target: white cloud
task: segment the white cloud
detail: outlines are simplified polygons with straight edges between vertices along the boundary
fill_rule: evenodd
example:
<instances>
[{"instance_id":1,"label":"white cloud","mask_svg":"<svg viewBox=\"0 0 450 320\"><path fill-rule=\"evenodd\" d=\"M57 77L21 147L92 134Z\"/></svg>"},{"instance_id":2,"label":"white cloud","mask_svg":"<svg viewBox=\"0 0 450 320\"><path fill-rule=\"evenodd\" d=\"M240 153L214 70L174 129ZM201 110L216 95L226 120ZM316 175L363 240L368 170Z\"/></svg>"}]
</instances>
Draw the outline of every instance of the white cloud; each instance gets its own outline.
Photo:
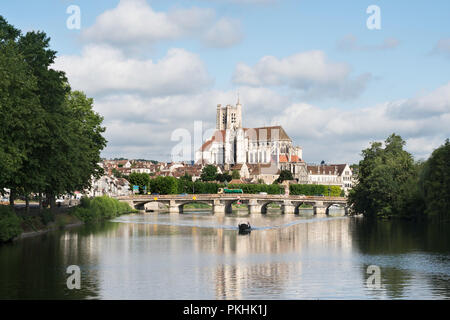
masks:
<instances>
[{"instance_id":1,"label":"white cloud","mask_svg":"<svg viewBox=\"0 0 450 320\"><path fill-rule=\"evenodd\" d=\"M436 54L446 56L444 57L450 58L450 38L443 38L438 41L432 51L432 54Z\"/></svg>"},{"instance_id":2,"label":"white cloud","mask_svg":"<svg viewBox=\"0 0 450 320\"><path fill-rule=\"evenodd\" d=\"M167 12L157 12L144 0L121 0L115 8L106 11L97 17L95 24L84 31L81 36L84 41L95 43L103 43L123 48L145 46L150 46L158 41L173 40L189 37L205 40L205 44L215 47L227 47L239 42L242 38L242 32L238 21L223 18L216 21L216 15L214 9L193 7L188 9L172 9Z\"/></svg>"},{"instance_id":3,"label":"white cloud","mask_svg":"<svg viewBox=\"0 0 450 320\"><path fill-rule=\"evenodd\" d=\"M214 24L211 28L205 35L203 39L205 44L210 47L221 48L230 47L235 45L241 42L243 38L243 34L241 25L240 21L233 19L229 19L221 18L218 22Z\"/></svg>"},{"instance_id":4,"label":"white cloud","mask_svg":"<svg viewBox=\"0 0 450 320\"><path fill-rule=\"evenodd\" d=\"M444 114L450 113L450 83L438 88L429 94L409 99L400 104L401 105L390 110L391 115L397 118L410 119L419 119L430 118Z\"/></svg>"},{"instance_id":5,"label":"white cloud","mask_svg":"<svg viewBox=\"0 0 450 320\"><path fill-rule=\"evenodd\" d=\"M393 49L397 47L400 43L398 39L394 38L387 38L380 44L361 44L357 37L351 34L338 41L337 47L342 50L347 51L376 51Z\"/></svg>"},{"instance_id":6,"label":"white cloud","mask_svg":"<svg viewBox=\"0 0 450 320\"><path fill-rule=\"evenodd\" d=\"M310 104L298 102L267 88L239 87L240 99L243 106L243 126L248 127L257 127L265 125L282 125L295 144L303 146L305 162L319 162L323 160L331 163L342 162L353 163L359 161L361 150L368 147L371 141L384 141L388 135L394 132L401 135L407 142L406 149L414 154L415 158L427 158L433 149L441 145L450 134L450 108L442 108L429 115L417 118L412 114L405 113L403 117L397 117L407 105L415 101L421 101L423 107L427 104L445 103L447 97L441 93L450 86L449 83L422 97L417 97L400 101L385 102L370 107L347 110L336 107L325 109ZM109 143L104 155L111 156L145 157L169 161L172 148L178 143L170 140L173 131L179 128L187 129L193 135L193 121L203 121L203 131L215 127L216 104L232 104L236 102L236 91L207 90L201 93L162 97L145 97L141 95L113 95L95 100L96 110L105 116L106 133Z\"/></svg>"},{"instance_id":7,"label":"white cloud","mask_svg":"<svg viewBox=\"0 0 450 320\"><path fill-rule=\"evenodd\" d=\"M271 56L265 56L252 67L242 63L237 65L233 78L234 83L255 86L287 86L301 91L305 97L311 98L324 97L335 97L343 99L353 98L359 95L365 88L368 82L371 78L371 74L362 74L355 78L351 78L351 69L349 65L345 63L340 63L328 62L326 56L322 51L317 50L300 53L281 59Z\"/></svg>"},{"instance_id":8,"label":"white cloud","mask_svg":"<svg viewBox=\"0 0 450 320\"><path fill-rule=\"evenodd\" d=\"M66 72L73 88L82 90L89 94L104 94L110 92L139 92L144 95L157 96L197 92L211 85L213 81L209 75L203 62L198 56L183 49L170 49L165 57L156 62L150 59L141 60L128 57L120 50L109 46L87 45L80 56L64 56L58 57L55 63L55 67Z\"/></svg>"},{"instance_id":9,"label":"white cloud","mask_svg":"<svg viewBox=\"0 0 450 320\"><path fill-rule=\"evenodd\" d=\"M286 130L298 143L304 147L304 155L306 160L318 162L322 159L331 162L352 162L356 161L361 150L369 146L371 141L384 141L387 136L394 132L401 135L407 142L406 149L419 158L427 158L431 151L442 143L450 134L450 106L447 93L450 87L450 83L435 90L426 96L398 101L382 103L371 107L348 110L337 108L324 109L305 103L293 103L273 119L278 123L282 124ZM416 115L417 110L423 111L421 118ZM419 109L413 109L409 107L414 105ZM428 115L425 110L432 110Z\"/></svg>"}]
</instances>

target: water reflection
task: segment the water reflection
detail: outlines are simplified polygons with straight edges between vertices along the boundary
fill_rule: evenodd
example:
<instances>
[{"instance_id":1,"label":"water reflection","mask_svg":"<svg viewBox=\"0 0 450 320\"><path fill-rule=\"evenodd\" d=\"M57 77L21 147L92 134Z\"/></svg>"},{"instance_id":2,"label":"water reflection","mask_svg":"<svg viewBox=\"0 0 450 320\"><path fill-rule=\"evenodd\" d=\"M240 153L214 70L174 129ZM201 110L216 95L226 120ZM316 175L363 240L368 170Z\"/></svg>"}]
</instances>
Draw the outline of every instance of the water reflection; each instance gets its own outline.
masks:
<instances>
[{"instance_id":1,"label":"water reflection","mask_svg":"<svg viewBox=\"0 0 450 320\"><path fill-rule=\"evenodd\" d=\"M450 273L448 228L411 225L403 223L381 222L375 223L364 220L339 216L319 219L311 216L282 215L276 212L266 215L249 215L237 212L230 216L218 217L206 212L195 212L181 215L156 214L122 216L114 222L51 233L41 237L21 240L16 243L0 247L0 298L35 298L88 299L92 298L123 299L342 299L450 298L449 277ZM82 289L78 291L66 289L66 267L73 264L79 265L82 271ZM366 287L368 265L378 265L381 269L381 287L377 290ZM238 235L237 224L249 221L255 229L249 235Z\"/></svg>"}]
</instances>

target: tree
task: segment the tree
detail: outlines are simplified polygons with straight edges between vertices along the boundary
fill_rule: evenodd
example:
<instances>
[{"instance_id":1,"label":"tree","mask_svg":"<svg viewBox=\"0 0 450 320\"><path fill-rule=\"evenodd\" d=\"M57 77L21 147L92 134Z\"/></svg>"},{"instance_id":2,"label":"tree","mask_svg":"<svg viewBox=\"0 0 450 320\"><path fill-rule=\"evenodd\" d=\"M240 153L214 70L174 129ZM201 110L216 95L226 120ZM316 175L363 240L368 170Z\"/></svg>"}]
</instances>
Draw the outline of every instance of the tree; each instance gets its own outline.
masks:
<instances>
[{"instance_id":1,"label":"tree","mask_svg":"<svg viewBox=\"0 0 450 320\"><path fill-rule=\"evenodd\" d=\"M448 138L444 144L435 150L433 152L425 164L420 179L420 188L426 204L426 213L431 216L441 219L448 219L450 216L450 143Z\"/></svg>"},{"instance_id":2,"label":"tree","mask_svg":"<svg viewBox=\"0 0 450 320\"><path fill-rule=\"evenodd\" d=\"M233 179L231 175L226 172L222 174L217 174L215 180L223 183L224 182L229 182Z\"/></svg>"},{"instance_id":3,"label":"tree","mask_svg":"<svg viewBox=\"0 0 450 320\"><path fill-rule=\"evenodd\" d=\"M362 151L363 159L359 163L358 184L350 191L349 198L349 202L355 211L370 217L386 217L398 215L403 215L405 206L407 191L405 188L407 183L413 179L417 172L412 156L407 151L403 150L405 143L400 136L393 134L385 140L385 148L383 149L381 143L377 142L372 143L371 147Z\"/></svg>"},{"instance_id":4,"label":"tree","mask_svg":"<svg viewBox=\"0 0 450 320\"><path fill-rule=\"evenodd\" d=\"M178 182L176 178L172 177L164 177L160 176L150 180L150 188L152 193L167 194L176 194L178 191Z\"/></svg>"},{"instance_id":5,"label":"tree","mask_svg":"<svg viewBox=\"0 0 450 320\"><path fill-rule=\"evenodd\" d=\"M202 170L201 176L200 177L202 181L216 181L217 169L214 165L206 165Z\"/></svg>"},{"instance_id":6,"label":"tree","mask_svg":"<svg viewBox=\"0 0 450 320\"><path fill-rule=\"evenodd\" d=\"M0 123L0 169L2 173L0 180L0 188L11 188L11 205L17 193L23 195L28 199L30 192L45 193L53 208L56 195L85 189L90 186L92 177L99 177L102 173L102 168L97 164L101 161L100 152L106 145L106 141L101 134L106 130L101 125L103 118L93 111L93 100L88 98L81 92L72 92L64 72L52 69L57 53L49 48L50 38L43 32L29 32L25 35L7 23L5 19L0 16L0 106L1 110Z\"/></svg>"},{"instance_id":7,"label":"tree","mask_svg":"<svg viewBox=\"0 0 450 320\"><path fill-rule=\"evenodd\" d=\"M232 179L239 179L241 178L240 173L238 170L233 170L231 175L232 177Z\"/></svg>"},{"instance_id":8,"label":"tree","mask_svg":"<svg viewBox=\"0 0 450 320\"><path fill-rule=\"evenodd\" d=\"M124 176L121 172L114 168L112 170L112 175L117 178L124 178Z\"/></svg>"},{"instance_id":9,"label":"tree","mask_svg":"<svg viewBox=\"0 0 450 320\"><path fill-rule=\"evenodd\" d=\"M293 180L293 178L292 173L288 170L281 170L279 177L277 180L278 183L280 183L286 180Z\"/></svg>"},{"instance_id":10,"label":"tree","mask_svg":"<svg viewBox=\"0 0 450 320\"><path fill-rule=\"evenodd\" d=\"M150 186L151 179L149 175L147 173L143 173L133 172L126 178L129 182L130 183L130 187L135 186L139 186L139 193L142 194L144 193L144 189L145 189L149 186Z\"/></svg>"},{"instance_id":11,"label":"tree","mask_svg":"<svg viewBox=\"0 0 450 320\"><path fill-rule=\"evenodd\" d=\"M29 32L25 35L20 37L18 43L19 48L32 73L37 78L37 92L41 106L43 110L44 126L38 131L33 139L33 146L31 160L22 170L28 176L35 176L38 183L33 187L40 193L44 191L53 209L56 195L66 192L66 187L70 178L68 168L71 164L68 160L71 138L66 131L69 110L66 103L66 96L71 92L64 72L51 69L57 53L49 48L50 38L43 32Z\"/></svg>"},{"instance_id":12,"label":"tree","mask_svg":"<svg viewBox=\"0 0 450 320\"><path fill-rule=\"evenodd\" d=\"M20 49L19 42L21 35L20 31L7 23L5 19L0 16L0 143L0 190L7 188L11 189L10 200L13 206L15 197L18 192L24 193L29 192L42 182L41 176L33 174L39 171L39 163L32 157L32 150L35 145L35 137L41 135L45 130L43 117L44 111L41 107L38 93L38 81Z\"/></svg>"}]
</instances>

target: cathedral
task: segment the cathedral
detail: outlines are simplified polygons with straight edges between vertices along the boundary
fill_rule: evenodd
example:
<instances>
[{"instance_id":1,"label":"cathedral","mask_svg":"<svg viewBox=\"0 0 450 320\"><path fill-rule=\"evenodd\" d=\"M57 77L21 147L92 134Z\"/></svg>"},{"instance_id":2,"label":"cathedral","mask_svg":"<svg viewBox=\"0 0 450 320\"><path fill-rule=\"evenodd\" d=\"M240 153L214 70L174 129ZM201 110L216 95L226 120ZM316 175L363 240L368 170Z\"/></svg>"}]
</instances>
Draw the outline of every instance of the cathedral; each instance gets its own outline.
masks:
<instances>
[{"instance_id":1,"label":"cathedral","mask_svg":"<svg viewBox=\"0 0 450 320\"><path fill-rule=\"evenodd\" d=\"M256 128L244 128L242 125L242 106L239 101L235 106L229 105L223 106L217 104L216 125L216 129L212 137L204 143L200 149L195 153L195 163L213 164L225 167L229 167L240 164L255 165L262 165L275 169L275 171L284 170L290 170L295 176L301 171L305 171L305 163L302 159L302 148L293 145L292 141L285 131L281 126L272 126Z\"/></svg>"}]
</instances>

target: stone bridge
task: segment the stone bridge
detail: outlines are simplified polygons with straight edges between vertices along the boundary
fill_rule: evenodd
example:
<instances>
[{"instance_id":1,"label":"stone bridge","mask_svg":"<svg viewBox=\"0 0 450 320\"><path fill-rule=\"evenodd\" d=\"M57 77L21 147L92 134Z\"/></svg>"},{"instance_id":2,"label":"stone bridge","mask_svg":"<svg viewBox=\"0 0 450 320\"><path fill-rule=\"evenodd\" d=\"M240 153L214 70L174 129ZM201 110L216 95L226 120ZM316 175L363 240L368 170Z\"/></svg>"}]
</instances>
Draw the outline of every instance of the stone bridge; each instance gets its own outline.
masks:
<instances>
[{"instance_id":1,"label":"stone bridge","mask_svg":"<svg viewBox=\"0 0 450 320\"><path fill-rule=\"evenodd\" d=\"M138 209L143 210L148 203L159 203L167 205L169 213L182 213L184 205L191 203L204 203L210 205L215 215L224 215L232 212L232 204L238 202L247 205L249 210L250 214L262 213L266 213L268 205L274 203L279 204L283 214L288 213L299 214L299 207L303 204L311 205L315 215L328 215L330 206L334 205L338 205L344 208L346 216L348 213L347 199L343 197L309 196L283 195L240 194L189 194L187 195L138 195L117 197L118 200L129 203L131 207Z\"/></svg>"}]
</instances>

